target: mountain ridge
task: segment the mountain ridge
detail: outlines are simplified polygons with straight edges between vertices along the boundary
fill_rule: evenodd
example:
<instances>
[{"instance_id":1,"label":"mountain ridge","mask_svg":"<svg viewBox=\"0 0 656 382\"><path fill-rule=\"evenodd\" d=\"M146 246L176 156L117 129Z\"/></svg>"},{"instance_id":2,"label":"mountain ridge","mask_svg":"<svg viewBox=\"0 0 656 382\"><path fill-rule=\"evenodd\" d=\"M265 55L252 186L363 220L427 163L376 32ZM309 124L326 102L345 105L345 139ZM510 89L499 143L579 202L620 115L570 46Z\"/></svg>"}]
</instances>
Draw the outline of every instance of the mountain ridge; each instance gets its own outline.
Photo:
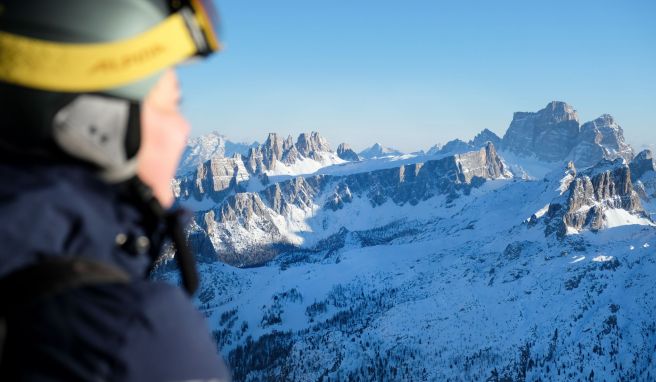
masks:
<instances>
[{"instance_id":1,"label":"mountain ridge","mask_svg":"<svg viewBox=\"0 0 656 382\"><path fill-rule=\"evenodd\" d=\"M468 380L651 380L656 366L652 353L656 346L654 291L656 228L652 219L656 211L656 164L649 150L634 156L624 148L622 128L608 115L581 126L572 106L550 103L543 113L517 113L512 147L498 153L495 136L484 131L470 141L454 141L445 152L440 145L433 154L409 154L335 164L310 173L281 176L269 171L257 176L239 166L240 157L216 158L203 164L202 176L190 177L186 193L202 191L188 235L201 272L201 286L195 301L209 321L219 348L231 366L234 380ZM542 160L520 144L546 149L574 130L578 126L574 142L546 153ZM175 263L164 260L156 270L156 277L178 283ZM279 164L291 150L290 138L269 146ZM530 139L516 136L520 131L530 132ZM237 181L239 174L249 174L249 179Z\"/></svg>"}]
</instances>

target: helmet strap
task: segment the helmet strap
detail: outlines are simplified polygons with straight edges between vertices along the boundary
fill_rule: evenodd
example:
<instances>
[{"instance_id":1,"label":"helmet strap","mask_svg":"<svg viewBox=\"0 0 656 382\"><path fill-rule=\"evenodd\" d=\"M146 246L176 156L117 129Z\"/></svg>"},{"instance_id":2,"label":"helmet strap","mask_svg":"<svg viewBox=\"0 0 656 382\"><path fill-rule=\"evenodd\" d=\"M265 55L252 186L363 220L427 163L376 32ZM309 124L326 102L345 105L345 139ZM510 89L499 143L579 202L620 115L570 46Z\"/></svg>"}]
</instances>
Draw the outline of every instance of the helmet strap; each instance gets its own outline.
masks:
<instances>
[{"instance_id":1,"label":"helmet strap","mask_svg":"<svg viewBox=\"0 0 656 382\"><path fill-rule=\"evenodd\" d=\"M187 211L181 210L165 211L154 195L153 190L136 176L129 180L130 193L136 197L149 226L157 226L163 223L165 234L171 240L175 250L175 258L177 262L181 277L182 285L189 295L193 295L199 286L199 279L196 265L196 261L188 246L184 229L184 218ZM158 258L153 258L153 263L157 262Z\"/></svg>"}]
</instances>

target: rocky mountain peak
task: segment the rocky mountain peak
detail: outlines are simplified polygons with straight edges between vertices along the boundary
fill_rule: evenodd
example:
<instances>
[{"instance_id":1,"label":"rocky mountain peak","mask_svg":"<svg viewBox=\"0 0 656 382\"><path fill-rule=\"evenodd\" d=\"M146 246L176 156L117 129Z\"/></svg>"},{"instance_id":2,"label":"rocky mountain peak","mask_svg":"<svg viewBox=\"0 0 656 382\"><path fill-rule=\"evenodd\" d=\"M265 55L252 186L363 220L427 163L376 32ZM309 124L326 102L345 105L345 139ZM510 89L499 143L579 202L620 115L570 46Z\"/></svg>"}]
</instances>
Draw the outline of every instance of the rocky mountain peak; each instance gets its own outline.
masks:
<instances>
[{"instance_id":1,"label":"rocky mountain peak","mask_svg":"<svg viewBox=\"0 0 656 382\"><path fill-rule=\"evenodd\" d=\"M260 148L262 153L262 160L266 168L275 168L276 162L282 159L284 151L283 148L283 139L275 133L269 133L268 137L264 143Z\"/></svg>"},{"instance_id":2,"label":"rocky mountain peak","mask_svg":"<svg viewBox=\"0 0 656 382\"><path fill-rule=\"evenodd\" d=\"M550 204L547 214L551 221L546 230L546 235L556 231L560 236L587 228L596 231L608 226L614 210L623 210L628 214L632 214L645 219L644 212L638 195L634 189L631 178L631 170L623 159L619 158L613 161L603 160L593 167L577 174L573 169L573 165L568 166L575 175L573 179L569 182L568 191L562 198Z\"/></svg>"},{"instance_id":3,"label":"rocky mountain peak","mask_svg":"<svg viewBox=\"0 0 656 382\"><path fill-rule=\"evenodd\" d=\"M443 146L442 144L438 143L432 146L426 151L426 155L434 155L439 154Z\"/></svg>"},{"instance_id":4,"label":"rocky mountain peak","mask_svg":"<svg viewBox=\"0 0 656 382\"><path fill-rule=\"evenodd\" d=\"M326 139L317 132L312 132L309 134L305 133L301 133L298 138L296 143L296 147L300 154L307 157L314 157L316 153L323 152L330 152L332 151Z\"/></svg>"},{"instance_id":5,"label":"rocky mountain peak","mask_svg":"<svg viewBox=\"0 0 656 382\"><path fill-rule=\"evenodd\" d=\"M570 157L582 167L586 167L591 166L603 159L610 159L622 158L627 162L631 161L634 155L633 150L625 141L623 134L623 129L616 122L612 116L607 113L592 121L588 122L582 125L577 144L573 149Z\"/></svg>"},{"instance_id":6,"label":"rocky mountain peak","mask_svg":"<svg viewBox=\"0 0 656 382\"><path fill-rule=\"evenodd\" d=\"M288 136L283 143L283 151L287 151L291 149L294 145L294 143L293 139L291 135L288 135Z\"/></svg>"},{"instance_id":7,"label":"rocky mountain peak","mask_svg":"<svg viewBox=\"0 0 656 382\"><path fill-rule=\"evenodd\" d=\"M403 153L398 150L389 147L385 147L379 143L375 143L375 144L359 153L359 157L366 159L381 158L381 157L401 155Z\"/></svg>"},{"instance_id":8,"label":"rocky mountain peak","mask_svg":"<svg viewBox=\"0 0 656 382\"><path fill-rule=\"evenodd\" d=\"M501 142L501 138L496 134L490 130L486 128L475 136L469 143L471 145L478 148L484 146L487 142L491 142L496 147L500 146Z\"/></svg>"},{"instance_id":9,"label":"rocky mountain peak","mask_svg":"<svg viewBox=\"0 0 656 382\"><path fill-rule=\"evenodd\" d=\"M651 171L652 172L656 171L656 162L653 157L651 150L647 149L642 151L630 162L629 166L631 170L631 177L633 181L640 179L644 174Z\"/></svg>"},{"instance_id":10,"label":"rocky mountain peak","mask_svg":"<svg viewBox=\"0 0 656 382\"><path fill-rule=\"evenodd\" d=\"M572 106L564 102L560 101L551 101L545 108L538 112L546 119L558 123L556 122L568 121L573 120L578 121L578 115L576 111Z\"/></svg>"},{"instance_id":11,"label":"rocky mountain peak","mask_svg":"<svg viewBox=\"0 0 656 382\"><path fill-rule=\"evenodd\" d=\"M488 142L493 144L495 148L501 146L501 139L493 132L488 129L485 129L479 133L471 140L467 142L460 139L454 139L443 145L436 144L429 149L426 154L434 156L440 155L438 156L450 155L469 152L478 150L481 148L486 146Z\"/></svg>"},{"instance_id":12,"label":"rocky mountain peak","mask_svg":"<svg viewBox=\"0 0 656 382\"><path fill-rule=\"evenodd\" d=\"M553 162L571 160L580 168L590 167L603 159L613 160L617 158L622 158L628 162L632 159L634 154L632 149L625 141L622 129L612 116L606 113L594 120L579 126L578 116L573 107L563 102L552 101L543 109L535 113L519 112L515 113L512 121L502 141L503 149L528 157L534 157L543 161Z\"/></svg>"},{"instance_id":13,"label":"rocky mountain peak","mask_svg":"<svg viewBox=\"0 0 656 382\"><path fill-rule=\"evenodd\" d=\"M575 145L579 132L579 124L577 112L569 105L563 102L552 101L545 108L537 112L516 112L502 142L504 149L526 156L535 156L539 159L547 161L556 161L564 159L570 152Z\"/></svg>"},{"instance_id":14,"label":"rocky mountain peak","mask_svg":"<svg viewBox=\"0 0 656 382\"><path fill-rule=\"evenodd\" d=\"M360 159L356 152L346 143L341 143L337 148L336 152L339 157L344 160L349 161L359 161Z\"/></svg>"},{"instance_id":15,"label":"rocky mountain peak","mask_svg":"<svg viewBox=\"0 0 656 382\"><path fill-rule=\"evenodd\" d=\"M289 179L273 184L258 192L243 192L227 197L213 208L213 213L209 219L206 211L200 212L197 220L209 235L219 239L212 240L216 253L222 260L239 266L260 264L273 258L277 253L270 245L272 241L282 246L295 244L294 235L289 235L286 228L277 226L286 218L301 218L318 214L327 214L344 208L358 198L374 209L390 203L399 206L414 205L440 195L450 202L470 193L472 189L479 187L489 180L511 177L492 144L488 144L478 150L419 163L408 164L397 167L338 176L330 175L316 175ZM293 227L299 227L306 223L293 222ZM315 209L316 205L323 205L322 212Z\"/></svg>"}]
</instances>

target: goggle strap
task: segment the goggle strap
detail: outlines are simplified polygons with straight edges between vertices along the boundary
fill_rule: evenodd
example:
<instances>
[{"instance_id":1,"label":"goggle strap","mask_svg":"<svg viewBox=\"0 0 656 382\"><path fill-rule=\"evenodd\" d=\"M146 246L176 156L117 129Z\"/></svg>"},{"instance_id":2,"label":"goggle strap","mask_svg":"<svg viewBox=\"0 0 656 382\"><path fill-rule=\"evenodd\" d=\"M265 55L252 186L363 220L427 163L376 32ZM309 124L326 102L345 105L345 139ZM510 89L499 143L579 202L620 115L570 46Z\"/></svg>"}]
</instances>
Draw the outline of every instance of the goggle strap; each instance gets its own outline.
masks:
<instances>
[{"instance_id":1,"label":"goggle strap","mask_svg":"<svg viewBox=\"0 0 656 382\"><path fill-rule=\"evenodd\" d=\"M187 26L187 28L192 38L196 45L198 53L202 53L208 51L209 47L199 23L192 10L188 8L182 8L179 12L182 16Z\"/></svg>"},{"instance_id":2,"label":"goggle strap","mask_svg":"<svg viewBox=\"0 0 656 382\"><path fill-rule=\"evenodd\" d=\"M188 21L190 11L173 14L156 26L141 34L129 39L106 43L94 44L81 44L59 43L31 38L0 31L0 81L43 90L66 92L93 92L117 88L138 81L179 63L199 53L198 23ZM192 13L191 20L195 19Z\"/></svg>"}]
</instances>

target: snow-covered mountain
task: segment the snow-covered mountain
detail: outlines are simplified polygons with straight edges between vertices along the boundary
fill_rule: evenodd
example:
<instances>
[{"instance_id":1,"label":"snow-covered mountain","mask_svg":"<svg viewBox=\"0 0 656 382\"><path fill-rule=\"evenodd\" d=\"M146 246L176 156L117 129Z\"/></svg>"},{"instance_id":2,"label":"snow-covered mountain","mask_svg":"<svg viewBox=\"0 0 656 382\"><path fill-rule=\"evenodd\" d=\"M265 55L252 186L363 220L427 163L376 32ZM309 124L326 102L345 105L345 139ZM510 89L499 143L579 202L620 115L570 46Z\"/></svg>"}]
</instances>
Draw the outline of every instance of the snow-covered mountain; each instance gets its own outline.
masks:
<instances>
[{"instance_id":1,"label":"snow-covered mountain","mask_svg":"<svg viewBox=\"0 0 656 382\"><path fill-rule=\"evenodd\" d=\"M332 151L327 141L317 132L300 134L295 143L291 136L285 139L271 132L263 144L250 146L245 154L235 153L231 156L226 156L225 137L215 134L211 134L196 139L187 149L188 154L184 157L178 175L174 181L174 192L179 201L194 209L206 208L221 201L227 196L244 191L263 188L269 183L271 177L286 178L293 176L313 173L324 167L345 163L349 157L353 160L357 160L346 144L340 145L342 156L347 159L342 159L339 154ZM217 147L211 148L214 143Z\"/></svg>"},{"instance_id":2,"label":"snow-covered mountain","mask_svg":"<svg viewBox=\"0 0 656 382\"><path fill-rule=\"evenodd\" d=\"M391 204L397 206L414 205L438 195L446 195L448 202L458 198L461 193L468 194L472 188L479 187L487 180L511 177L492 145L488 145L478 151L426 162L407 165L396 168L379 170L342 176L320 175L296 178L274 184L258 192L243 192L232 195L223 202L208 210L199 211L196 216L194 234L207 236L203 243L211 242L211 248L202 243L203 251L212 250L221 261L238 266L251 266L260 265L293 247L312 248L344 228L346 223L339 219L332 221L336 213L353 203L357 205L358 215L373 216L375 207Z\"/></svg>"},{"instance_id":3,"label":"snow-covered mountain","mask_svg":"<svg viewBox=\"0 0 656 382\"><path fill-rule=\"evenodd\" d=\"M255 142L250 144L244 143L236 143L229 140L223 135L216 132L212 132L205 135L190 138L183 153L179 169L177 174L182 175L195 170L199 163L205 162L213 158L222 157L232 157L237 154L246 155L251 147L257 147L259 143Z\"/></svg>"},{"instance_id":4,"label":"snow-covered mountain","mask_svg":"<svg viewBox=\"0 0 656 382\"><path fill-rule=\"evenodd\" d=\"M360 156L347 144L345 143L341 143L338 147L336 152L338 156L342 159L346 161L349 161L356 162L361 160Z\"/></svg>"},{"instance_id":5,"label":"snow-covered mountain","mask_svg":"<svg viewBox=\"0 0 656 382\"><path fill-rule=\"evenodd\" d=\"M362 151L358 154L360 158L366 159L370 159L387 157L394 156L402 155L403 153L396 149L388 147L383 147L380 143L376 143L368 148Z\"/></svg>"},{"instance_id":6,"label":"snow-covered mountain","mask_svg":"<svg viewBox=\"0 0 656 382\"><path fill-rule=\"evenodd\" d=\"M197 200L189 240L200 263L202 283L196 300L212 326L213 334L237 381L281 380L302 381L383 380L388 381L653 380L656 376L656 286L656 227L652 218L656 212L656 163L648 149L635 156L623 137L622 129L607 115L580 127L574 109L563 103L552 103L538 113L517 113L503 140L488 130L471 140L438 147L433 153L393 156L334 164L297 176L266 175L268 170L302 152L304 159L325 151L325 141L305 136L314 142L299 145L271 138L257 150L262 176L242 156L215 158L199 166L193 185L178 188L203 195ZM176 282L175 262L162 262L156 276ZM269 184L254 187L251 180L265 177Z\"/></svg>"},{"instance_id":7,"label":"snow-covered mountain","mask_svg":"<svg viewBox=\"0 0 656 382\"><path fill-rule=\"evenodd\" d=\"M501 147L501 138L499 137L493 132L488 129L484 129L471 140L467 142L457 139L450 141L443 145L436 144L429 149L426 153L426 155L433 156L440 156L457 154L475 150L485 146L488 142L492 143L495 147Z\"/></svg>"},{"instance_id":8,"label":"snow-covered mountain","mask_svg":"<svg viewBox=\"0 0 656 382\"><path fill-rule=\"evenodd\" d=\"M552 101L545 108L537 112L518 112L514 114L513 119L502 141L502 149L526 157L534 157L542 161L551 162L559 162L565 160L572 160L578 167L590 167L602 159L609 159L624 158L628 163L633 157L633 150L625 141L622 129L610 115L605 114L593 121L580 125L578 115L573 107L563 102Z\"/></svg>"}]
</instances>

